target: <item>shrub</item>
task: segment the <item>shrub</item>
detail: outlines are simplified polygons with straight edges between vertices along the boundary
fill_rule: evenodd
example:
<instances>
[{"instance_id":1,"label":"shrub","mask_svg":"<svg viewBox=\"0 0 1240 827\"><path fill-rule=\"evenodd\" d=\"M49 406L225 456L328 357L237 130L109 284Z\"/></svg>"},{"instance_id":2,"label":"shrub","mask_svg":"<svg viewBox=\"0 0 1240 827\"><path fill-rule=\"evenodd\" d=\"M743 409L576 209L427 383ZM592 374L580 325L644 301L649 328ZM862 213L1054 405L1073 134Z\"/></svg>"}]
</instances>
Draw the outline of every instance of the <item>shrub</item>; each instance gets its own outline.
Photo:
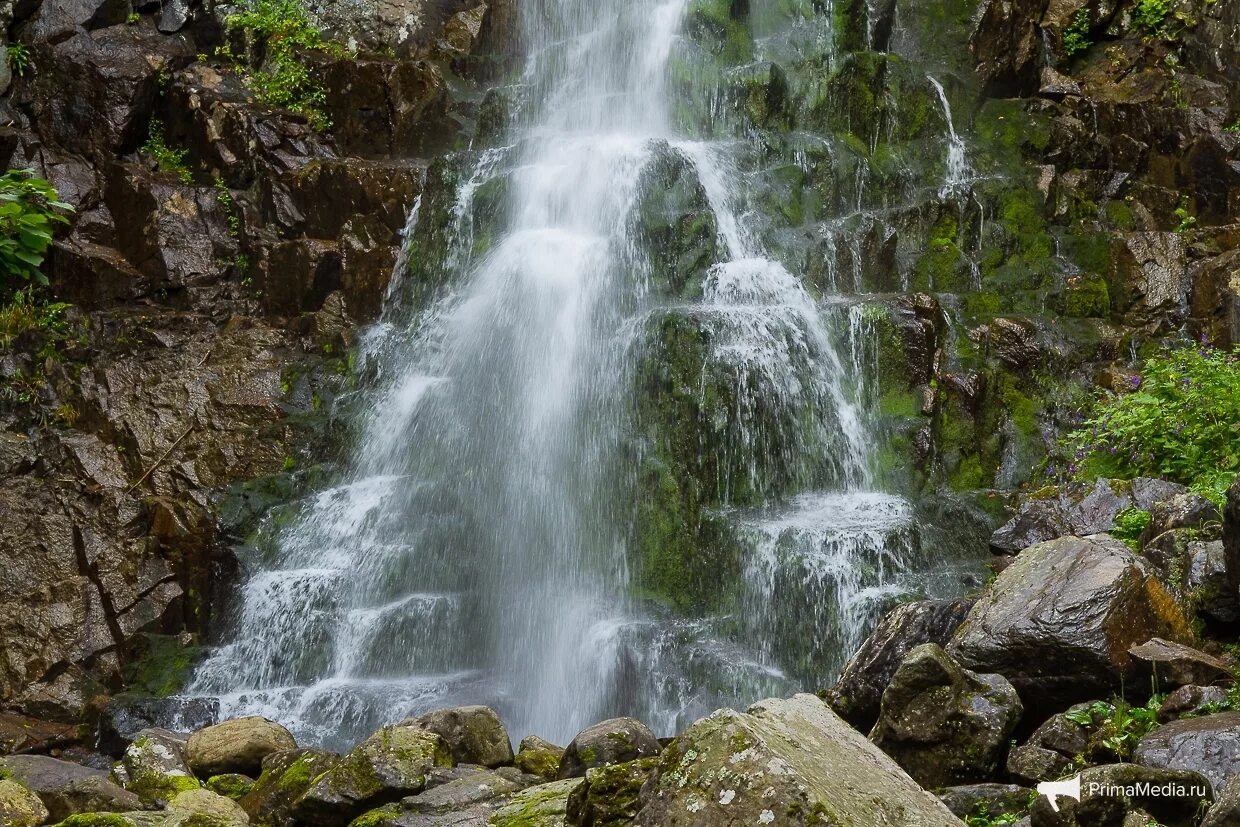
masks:
<instances>
[{"instance_id":1,"label":"shrub","mask_svg":"<svg viewBox=\"0 0 1240 827\"><path fill-rule=\"evenodd\" d=\"M1065 53L1069 58L1087 50L1092 44L1089 38L1091 27L1089 9L1086 7L1079 10L1063 33L1063 44Z\"/></svg>"},{"instance_id":2,"label":"shrub","mask_svg":"<svg viewBox=\"0 0 1240 827\"><path fill-rule=\"evenodd\" d=\"M15 74L19 76L24 76L29 66L30 57L28 49L23 43L15 42L7 45L6 52L7 60L10 70Z\"/></svg>"},{"instance_id":3,"label":"shrub","mask_svg":"<svg viewBox=\"0 0 1240 827\"><path fill-rule=\"evenodd\" d=\"M54 224L68 222L64 214L74 210L70 205L60 200L55 188L47 181L34 176L33 170L10 170L0 178L0 289L8 290L16 280L46 284L47 279L40 269L47 250L51 243Z\"/></svg>"},{"instance_id":4,"label":"shrub","mask_svg":"<svg viewBox=\"0 0 1240 827\"><path fill-rule=\"evenodd\" d=\"M1174 0L1137 0L1133 9L1133 19L1137 26L1154 35L1164 35L1169 17L1172 11Z\"/></svg>"},{"instance_id":5,"label":"shrub","mask_svg":"<svg viewBox=\"0 0 1240 827\"><path fill-rule=\"evenodd\" d=\"M163 123L157 118L152 118L149 125L147 139L140 151L154 160L161 171L174 174L178 177L182 184L188 185L192 184L193 180L191 172L184 161L187 151L183 149L174 149L168 146L166 141Z\"/></svg>"}]
</instances>

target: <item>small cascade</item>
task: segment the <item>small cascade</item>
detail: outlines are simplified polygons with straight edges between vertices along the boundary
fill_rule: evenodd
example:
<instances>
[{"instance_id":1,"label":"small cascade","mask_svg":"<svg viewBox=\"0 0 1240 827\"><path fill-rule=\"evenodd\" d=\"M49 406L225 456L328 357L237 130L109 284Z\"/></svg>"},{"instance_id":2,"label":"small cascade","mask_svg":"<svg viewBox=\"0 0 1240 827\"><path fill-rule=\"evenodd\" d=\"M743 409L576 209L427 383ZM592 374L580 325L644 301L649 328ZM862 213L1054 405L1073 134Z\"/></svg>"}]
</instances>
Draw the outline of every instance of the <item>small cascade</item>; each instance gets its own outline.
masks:
<instances>
[{"instance_id":1,"label":"small cascade","mask_svg":"<svg viewBox=\"0 0 1240 827\"><path fill-rule=\"evenodd\" d=\"M972 174L968 161L965 143L957 133L950 104L942 84L934 76L927 75L927 78L934 88L942 108L948 133L947 140L948 144L945 179L940 191L940 198L959 197L966 194Z\"/></svg>"}]
</instances>

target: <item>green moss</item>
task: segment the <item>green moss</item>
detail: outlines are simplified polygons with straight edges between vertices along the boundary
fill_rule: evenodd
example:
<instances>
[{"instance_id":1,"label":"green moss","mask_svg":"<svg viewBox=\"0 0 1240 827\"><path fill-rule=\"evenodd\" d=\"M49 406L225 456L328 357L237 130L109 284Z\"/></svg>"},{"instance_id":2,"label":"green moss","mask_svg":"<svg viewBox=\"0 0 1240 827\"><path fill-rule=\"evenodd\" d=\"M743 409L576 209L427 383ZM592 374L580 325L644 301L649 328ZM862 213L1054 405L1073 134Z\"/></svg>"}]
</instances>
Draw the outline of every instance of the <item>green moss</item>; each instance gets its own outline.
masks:
<instances>
[{"instance_id":1,"label":"green moss","mask_svg":"<svg viewBox=\"0 0 1240 827\"><path fill-rule=\"evenodd\" d=\"M399 804L391 804L365 813L350 822L349 827L384 827L395 822L404 812Z\"/></svg>"},{"instance_id":2,"label":"green moss","mask_svg":"<svg viewBox=\"0 0 1240 827\"><path fill-rule=\"evenodd\" d=\"M922 407L920 398L914 392L897 389L892 389L883 394L879 402L879 410L884 417L899 418L909 418L919 416Z\"/></svg>"},{"instance_id":3,"label":"green moss","mask_svg":"<svg viewBox=\"0 0 1240 827\"><path fill-rule=\"evenodd\" d=\"M994 292L986 291L970 292L964 297L963 304L966 313L975 318L996 316L1001 310L1002 302L1000 295Z\"/></svg>"},{"instance_id":4,"label":"green moss","mask_svg":"<svg viewBox=\"0 0 1240 827\"><path fill-rule=\"evenodd\" d=\"M685 30L689 36L709 53L722 65L735 65L751 61L753 54L753 42L747 21L740 10L748 4L738 4L728 0L693 0L687 12Z\"/></svg>"},{"instance_id":5,"label":"green moss","mask_svg":"<svg viewBox=\"0 0 1240 827\"><path fill-rule=\"evenodd\" d=\"M980 457L975 456L967 456L962 459L956 468L949 476L949 485L955 490L975 490L983 487L986 477L985 471L983 470Z\"/></svg>"},{"instance_id":6,"label":"green moss","mask_svg":"<svg viewBox=\"0 0 1240 827\"><path fill-rule=\"evenodd\" d=\"M202 646L185 646L176 635L147 634L142 636L141 656L126 664L123 673L126 685L133 692L167 698L183 690L191 676L195 664L203 652Z\"/></svg>"},{"instance_id":7,"label":"green moss","mask_svg":"<svg viewBox=\"0 0 1240 827\"><path fill-rule=\"evenodd\" d=\"M1070 283L1064 295L1064 314L1070 317L1079 318L1102 317L1108 316L1110 312L1110 297L1106 280L1098 276L1083 276Z\"/></svg>"},{"instance_id":8,"label":"green moss","mask_svg":"<svg viewBox=\"0 0 1240 827\"><path fill-rule=\"evenodd\" d=\"M55 827L133 827L133 823L123 816L115 813L83 813L70 815L65 819L59 822Z\"/></svg>"},{"instance_id":9,"label":"green moss","mask_svg":"<svg viewBox=\"0 0 1240 827\"><path fill-rule=\"evenodd\" d=\"M251 791L255 784L254 780L244 775L230 773L226 774L213 776L207 779L205 785L207 789L220 795L236 800L240 799Z\"/></svg>"}]
</instances>

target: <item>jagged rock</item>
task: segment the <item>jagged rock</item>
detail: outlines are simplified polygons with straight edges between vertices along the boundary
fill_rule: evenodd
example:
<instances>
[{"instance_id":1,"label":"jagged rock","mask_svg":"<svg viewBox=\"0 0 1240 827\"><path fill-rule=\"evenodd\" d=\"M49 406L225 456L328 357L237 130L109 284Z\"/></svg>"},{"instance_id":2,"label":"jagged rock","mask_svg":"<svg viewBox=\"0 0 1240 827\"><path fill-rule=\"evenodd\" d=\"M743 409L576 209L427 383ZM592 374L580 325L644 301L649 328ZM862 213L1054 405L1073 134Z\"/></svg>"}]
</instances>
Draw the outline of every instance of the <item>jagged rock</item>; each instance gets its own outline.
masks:
<instances>
[{"instance_id":1,"label":"jagged rock","mask_svg":"<svg viewBox=\"0 0 1240 827\"><path fill-rule=\"evenodd\" d=\"M578 827L623 827L630 824L641 808L641 794L645 784L656 769L659 759L651 757L624 763L591 768L586 773L586 783L577 787L569 797L566 815L566 823Z\"/></svg>"},{"instance_id":2,"label":"jagged rock","mask_svg":"<svg viewBox=\"0 0 1240 827\"><path fill-rule=\"evenodd\" d=\"M1159 727L1141 740L1134 753L1134 762L1149 767L1191 771L1205 776L1215 788L1221 788L1229 776L1240 774L1240 712L1226 712L1195 718L1178 720Z\"/></svg>"},{"instance_id":3,"label":"jagged rock","mask_svg":"<svg viewBox=\"0 0 1240 827\"><path fill-rule=\"evenodd\" d=\"M1010 736L1024 710L1014 688L1000 675L979 675L960 668L937 644L931 643L914 648L903 661L882 696L881 712L869 738L924 787L933 788L985 780L999 767Z\"/></svg>"},{"instance_id":4,"label":"jagged rock","mask_svg":"<svg viewBox=\"0 0 1240 827\"><path fill-rule=\"evenodd\" d=\"M869 731L877 720L883 690L889 685L901 662L911 649L925 643L946 644L973 604L972 600L961 599L952 601L921 601L902 604L886 614L844 667L836 684L823 694L835 712L861 731Z\"/></svg>"},{"instance_id":5,"label":"jagged rock","mask_svg":"<svg viewBox=\"0 0 1240 827\"><path fill-rule=\"evenodd\" d=\"M468 706L437 710L400 723L439 734L456 762L495 767L512 763L513 753L508 733L498 714L494 710L484 706Z\"/></svg>"},{"instance_id":6,"label":"jagged rock","mask_svg":"<svg viewBox=\"0 0 1240 827\"><path fill-rule=\"evenodd\" d=\"M1199 494L1189 492L1174 496L1166 500L1154 504L1150 509L1151 518L1150 523L1144 533L1144 537L1152 539L1167 531L1178 529L1199 529L1206 525L1219 523L1222 519L1215 504Z\"/></svg>"},{"instance_id":7,"label":"jagged rock","mask_svg":"<svg viewBox=\"0 0 1240 827\"><path fill-rule=\"evenodd\" d=\"M300 749L269 754L263 760L263 771L250 791L237 802L250 816L252 822L273 827L294 827L293 805L307 790L313 780L333 767L339 760L339 756L326 751L311 749Z\"/></svg>"},{"instance_id":8,"label":"jagged rock","mask_svg":"<svg viewBox=\"0 0 1240 827\"><path fill-rule=\"evenodd\" d=\"M1120 764L1088 768L1080 773L1081 797L1080 802L1064 796L1058 798L1059 813L1053 811L1045 795L1039 795L1032 809L1032 827L1128 827L1127 816L1136 811L1142 811L1168 827L1191 827L1195 824L1203 802L1213 800L1210 782L1198 773L1155 769L1129 764ZM1146 794L1143 784L1154 788L1152 794Z\"/></svg>"},{"instance_id":9,"label":"jagged rock","mask_svg":"<svg viewBox=\"0 0 1240 827\"><path fill-rule=\"evenodd\" d=\"M1227 575L1224 547L1221 540L1206 542L1189 542L1186 546L1187 565L1184 585L1198 613L1222 623L1233 623L1240 619L1240 591L1232 588Z\"/></svg>"},{"instance_id":10,"label":"jagged rock","mask_svg":"<svg viewBox=\"0 0 1240 827\"><path fill-rule=\"evenodd\" d=\"M615 718L598 723L579 732L566 748L558 769L558 778L564 779L584 776L588 768L617 763L623 763L659 754L661 748L657 739L646 725L633 718Z\"/></svg>"},{"instance_id":11,"label":"jagged rock","mask_svg":"<svg viewBox=\"0 0 1240 827\"><path fill-rule=\"evenodd\" d=\"M1229 779L1220 790L1216 790L1216 799L1199 827L1230 827L1240 823L1240 774Z\"/></svg>"},{"instance_id":12,"label":"jagged rock","mask_svg":"<svg viewBox=\"0 0 1240 827\"><path fill-rule=\"evenodd\" d=\"M970 37L969 46L976 62L976 71L983 87L990 94L1005 97L1033 88L1041 65L1041 33L1037 24L1045 4L1044 0L983 0L973 18L975 25Z\"/></svg>"},{"instance_id":13,"label":"jagged rock","mask_svg":"<svg viewBox=\"0 0 1240 827\"><path fill-rule=\"evenodd\" d=\"M1184 717L1195 717L1206 712L1211 708L1221 708L1226 704L1228 697L1227 689L1217 686L1200 686L1186 685L1178 688L1168 694L1159 708L1157 715L1159 722L1166 723Z\"/></svg>"},{"instance_id":14,"label":"jagged rock","mask_svg":"<svg viewBox=\"0 0 1240 827\"><path fill-rule=\"evenodd\" d=\"M516 794L512 799L493 814L487 823L488 827L561 827L565 825L569 798L585 781L580 778L570 778L530 787Z\"/></svg>"},{"instance_id":15,"label":"jagged rock","mask_svg":"<svg viewBox=\"0 0 1240 827\"><path fill-rule=\"evenodd\" d=\"M285 727L261 717L246 717L231 720L197 731L190 736L186 745L185 754L188 766L197 776L204 777L228 773L259 774L263 760L269 754L296 749L297 745L293 736Z\"/></svg>"},{"instance_id":16,"label":"jagged rock","mask_svg":"<svg viewBox=\"0 0 1240 827\"><path fill-rule=\"evenodd\" d=\"M1226 571L1234 594L1240 593L1240 476L1227 492L1223 518L1223 540Z\"/></svg>"},{"instance_id":17,"label":"jagged rock","mask_svg":"<svg viewBox=\"0 0 1240 827\"><path fill-rule=\"evenodd\" d=\"M188 24L191 15L190 0L163 0L161 4L157 27L159 31L168 34L178 32Z\"/></svg>"},{"instance_id":18,"label":"jagged rock","mask_svg":"<svg viewBox=\"0 0 1240 827\"><path fill-rule=\"evenodd\" d=\"M0 821L7 827L39 827L48 817L48 811L36 795L19 784L8 780L0 780Z\"/></svg>"},{"instance_id":19,"label":"jagged rock","mask_svg":"<svg viewBox=\"0 0 1240 827\"><path fill-rule=\"evenodd\" d=\"M1003 674L1023 697L1037 697L1044 703L1070 703L1106 694L1134 675L1134 663L1127 648L1156 636L1190 641L1194 635L1178 604L1150 572L1148 565L1119 542L1105 535L1083 538L1065 537L1026 548L982 595L946 649L967 669Z\"/></svg>"},{"instance_id":20,"label":"jagged rock","mask_svg":"<svg viewBox=\"0 0 1240 827\"><path fill-rule=\"evenodd\" d=\"M939 797L953 813L962 819L974 817L984 813L993 819L1008 814L1020 814L1028 810L1031 789L1014 784L983 783L970 785L949 787L939 792Z\"/></svg>"},{"instance_id":21,"label":"jagged rock","mask_svg":"<svg viewBox=\"0 0 1240 827\"><path fill-rule=\"evenodd\" d=\"M180 792L196 789L200 786L190 771L184 759L185 738L165 730L149 729L141 732L126 749L120 760L113 768L112 774L115 781L127 790L134 793L146 803L154 804L168 801Z\"/></svg>"},{"instance_id":22,"label":"jagged rock","mask_svg":"<svg viewBox=\"0 0 1240 827\"><path fill-rule=\"evenodd\" d=\"M565 749L536 736L532 735L522 739L514 760L515 766L524 772L541 777L548 781L555 780Z\"/></svg>"},{"instance_id":23,"label":"jagged rock","mask_svg":"<svg viewBox=\"0 0 1240 827\"><path fill-rule=\"evenodd\" d=\"M1033 744L1026 744L1011 749L1007 757L1006 768L1008 775L1018 782L1033 786L1040 782L1061 779L1075 767L1072 760L1059 752Z\"/></svg>"},{"instance_id":24,"label":"jagged rock","mask_svg":"<svg viewBox=\"0 0 1240 827\"><path fill-rule=\"evenodd\" d=\"M1064 713L1057 713L1049 718L1038 727L1026 743L1057 752L1070 759L1085 752L1089 742L1089 733L1086 727L1072 720ZM1078 712L1086 708L1089 704L1079 704L1069 708L1068 713Z\"/></svg>"},{"instance_id":25,"label":"jagged rock","mask_svg":"<svg viewBox=\"0 0 1240 827\"><path fill-rule=\"evenodd\" d=\"M425 815L442 815L513 793L532 785L522 774L508 767L497 771L477 768L457 768L461 771L458 777L450 781L430 787L417 795L404 798L400 804L401 809L408 812Z\"/></svg>"},{"instance_id":26,"label":"jagged rock","mask_svg":"<svg viewBox=\"0 0 1240 827\"><path fill-rule=\"evenodd\" d=\"M633 823L639 827L681 827L685 825L750 824L806 825L829 823L848 825L899 824L903 827L958 826L960 822L936 797L917 786L894 762L832 712L827 705L812 695L797 695L789 699L762 701L745 713L723 709L697 722L673 741L660 758L657 780L652 782L649 799Z\"/></svg>"},{"instance_id":27,"label":"jagged rock","mask_svg":"<svg viewBox=\"0 0 1240 827\"><path fill-rule=\"evenodd\" d=\"M228 822L249 823L249 816L236 802L231 799L202 788L180 792L167 803L170 811L202 816Z\"/></svg>"},{"instance_id":28,"label":"jagged rock","mask_svg":"<svg viewBox=\"0 0 1240 827\"><path fill-rule=\"evenodd\" d=\"M1151 665L1160 686L1169 688L1197 684L1209 684L1232 675L1228 663L1188 646L1154 637L1145 643L1129 647L1129 654L1138 660Z\"/></svg>"},{"instance_id":29,"label":"jagged rock","mask_svg":"<svg viewBox=\"0 0 1240 827\"><path fill-rule=\"evenodd\" d=\"M1078 96L1082 94L1081 85L1070 77L1061 73L1052 67L1046 66L1041 70L1039 94L1045 97L1060 98L1071 95Z\"/></svg>"},{"instance_id":30,"label":"jagged rock","mask_svg":"<svg viewBox=\"0 0 1240 827\"><path fill-rule=\"evenodd\" d=\"M107 772L41 755L24 755L0 759L0 775L15 780L37 795L46 807L51 821L60 821L75 813L88 812L122 812L141 809L143 805L138 796L109 781Z\"/></svg>"},{"instance_id":31,"label":"jagged rock","mask_svg":"<svg viewBox=\"0 0 1240 827\"><path fill-rule=\"evenodd\" d=\"M294 804L293 813L297 819L322 827L329 827L379 806L422 791L426 785L427 773L435 767L453 766L452 757L441 737L414 726L394 725L381 729L349 752L334 766L316 780Z\"/></svg>"},{"instance_id":32,"label":"jagged rock","mask_svg":"<svg viewBox=\"0 0 1240 827\"><path fill-rule=\"evenodd\" d=\"M1133 233L1117 236L1113 243L1111 280L1120 289L1112 294L1118 295L1127 320L1135 326L1146 326L1155 331L1177 325L1187 314L1189 287L1186 251L1181 237L1175 233Z\"/></svg>"}]
</instances>

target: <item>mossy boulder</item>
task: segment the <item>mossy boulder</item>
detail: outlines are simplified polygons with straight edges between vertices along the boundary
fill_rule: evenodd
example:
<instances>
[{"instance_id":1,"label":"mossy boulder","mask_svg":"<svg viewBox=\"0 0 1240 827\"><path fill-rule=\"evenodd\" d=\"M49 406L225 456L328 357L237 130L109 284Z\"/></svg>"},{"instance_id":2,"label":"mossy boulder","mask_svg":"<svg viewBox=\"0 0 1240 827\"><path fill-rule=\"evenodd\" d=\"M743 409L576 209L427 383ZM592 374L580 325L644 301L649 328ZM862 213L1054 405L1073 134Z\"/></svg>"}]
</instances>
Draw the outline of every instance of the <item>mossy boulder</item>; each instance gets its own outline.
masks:
<instances>
[{"instance_id":1,"label":"mossy boulder","mask_svg":"<svg viewBox=\"0 0 1240 827\"><path fill-rule=\"evenodd\" d=\"M619 827L630 824L641 807L641 789L657 768L658 758L651 757L629 762L592 768L586 771L586 783L577 787L568 800L567 823L579 827Z\"/></svg>"},{"instance_id":2,"label":"mossy boulder","mask_svg":"<svg viewBox=\"0 0 1240 827\"><path fill-rule=\"evenodd\" d=\"M257 774L261 771L263 758L272 753L296 749L296 740L286 728L262 717L252 716L225 721L195 732L189 737L185 750L187 764L196 775L204 777L227 773Z\"/></svg>"},{"instance_id":3,"label":"mossy boulder","mask_svg":"<svg viewBox=\"0 0 1240 827\"><path fill-rule=\"evenodd\" d=\"M571 778L527 788L518 793L487 820L487 827L565 827L569 797L585 782L579 778Z\"/></svg>"},{"instance_id":4,"label":"mossy boulder","mask_svg":"<svg viewBox=\"0 0 1240 827\"><path fill-rule=\"evenodd\" d=\"M113 766L112 775L116 782L149 804L164 804L180 793L201 787L185 761L184 753L185 737L160 729L149 729L141 731L126 749L120 760Z\"/></svg>"},{"instance_id":5,"label":"mossy boulder","mask_svg":"<svg viewBox=\"0 0 1240 827\"><path fill-rule=\"evenodd\" d=\"M0 822L9 827L39 827L48 817L48 811L38 796L17 782L6 780L0 780Z\"/></svg>"},{"instance_id":6,"label":"mossy boulder","mask_svg":"<svg viewBox=\"0 0 1240 827\"><path fill-rule=\"evenodd\" d=\"M235 800L241 799L253 789L255 783L254 779L246 775L235 773L229 773L209 777L205 782L205 786L208 790Z\"/></svg>"},{"instance_id":7,"label":"mossy boulder","mask_svg":"<svg viewBox=\"0 0 1240 827\"><path fill-rule=\"evenodd\" d=\"M652 291L662 297L700 298L703 280L709 267L717 261L720 255L717 222L693 165L685 156L664 142L655 146L652 158L639 177L637 201L633 216L635 236L649 264Z\"/></svg>"},{"instance_id":8,"label":"mossy boulder","mask_svg":"<svg viewBox=\"0 0 1240 827\"><path fill-rule=\"evenodd\" d=\"M513 764L523 772L540 777L548 781L555 780L558 773L558 769L564 753L564 748L531 734L521 741Z\"/></svg>"},{"instance_id":9,"label":"mossy boulder","mask_svg":"<svg viewBox=\"0 0 1240 827\"><path fill-rule=\"evenodd\" d=\"M139 797L108 780L107 772L41 755L17 755L0 759L0 777L18 782L39 796L48 810L50 820L59 821L75 813L92 812L122 812L141 809L143 805Z\"/></svg>"},{"instance_id":10,"label":"mossy boulder","mask_svg":"<svg viewBox=\"0 0 1240 827\"><path fill-rule=\"evenodd\" d=\"M475 705L437 710L401 722L439 735L456 762L479 765L492 768L512 763L514 757L508 732L497 712L486 706Z\"/></svg>"},{"instance_id":11,"label":"mossy boulder","mask_svg":"<svg viewBox=\"0 0 1240 827\"><path fill-rule=\"evenodd\" d=\"M320 827L332 827L382 805L422 791L426 785L428 772L437 767L451 767L454 762L446 744L439 735L414 726L401 724L382 728L347 754L333 767L313 781L309 788L293 805L295 819Z\"/></svg>"},{"instance_id":12,"label":"mossy boulder","mask_svg":"<svg viewBox=\"0 0 1240 827\"><path fill-rule=\"evenodd\" d=\"M270 754L263 761L263 770L250 791L238 802L250 816L253 823L267 825L271 827L292 827L294 820L292 813L293 805L306 791L314 780L328 771L339 761L339 756L326 751L311 749L301 749Z\"/></svg>"},{"instance_id":13,"label":"mossy boulder","mask_svg":"<svg viewBox=\"0 0 1240 827\"><path fill-rule=\"evenodd\" d=\"M622 717L606 720L580 731L566 749L559 766L558 775L560 779L584 776L590 768L633 761L642 758L657 755L661 747L654 733L643 723L633 718Z\"/></svg>"},{"instance_id":14,"label":"mossy boulder","mask_svg":"<svg viewBox=\"0 0 1240 827\"><path fill-rule=\"evenodd\" d=\"M663 752L650 798L633 823L639 827L684 827L704 825L782 825L788 827L960 827L960 822L936 797L919 787L898 765L836 715L817 697L801 694L786 700L765 700L744 713L726 708L694 723Z\"/></svg>"},{"instance_id":15,"label":"mossy boulder","mask_svg":"<svg viewBox=\"0 0 1240 827\"><path fill-rule=\"evenodd\" d=\"M171 812L190 816L197 815L228 822L247 824L251 821L248 815L234 800L205 789L200 788L182 792L173 797L168 804L168 808Z\"/></svg>"}]
</instances>

